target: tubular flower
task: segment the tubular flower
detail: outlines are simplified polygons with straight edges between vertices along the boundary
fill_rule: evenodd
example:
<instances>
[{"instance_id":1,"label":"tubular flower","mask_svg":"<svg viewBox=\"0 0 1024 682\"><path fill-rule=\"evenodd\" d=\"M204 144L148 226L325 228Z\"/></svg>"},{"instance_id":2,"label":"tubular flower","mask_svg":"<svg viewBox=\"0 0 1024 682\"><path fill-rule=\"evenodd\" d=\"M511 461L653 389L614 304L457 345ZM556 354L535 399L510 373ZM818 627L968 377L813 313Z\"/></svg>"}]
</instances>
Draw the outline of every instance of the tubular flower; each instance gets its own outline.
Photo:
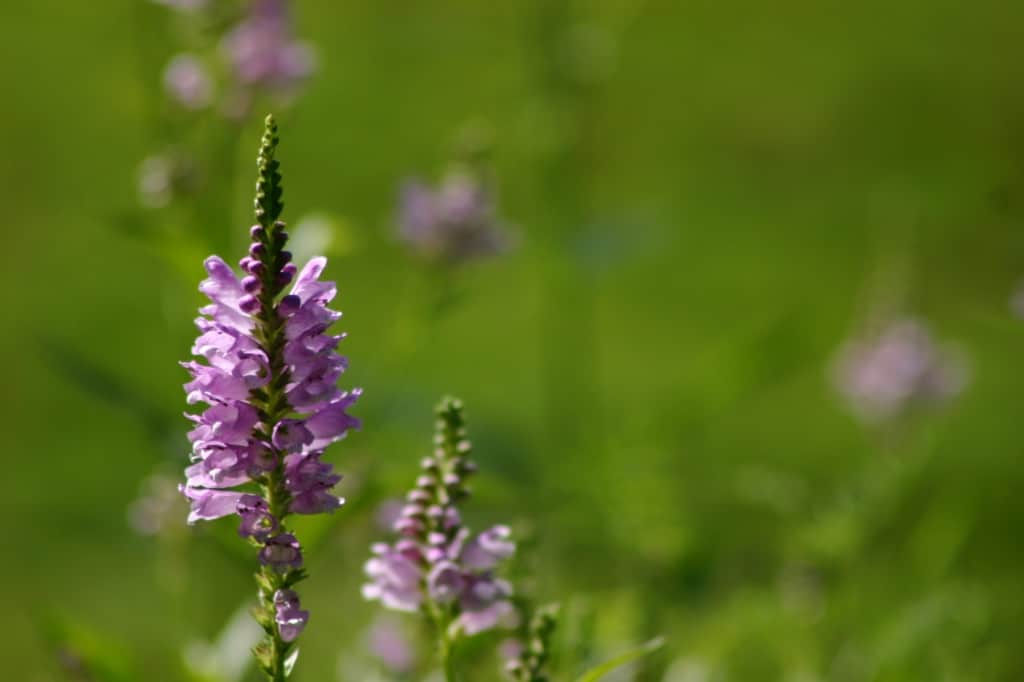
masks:
<instances>
[{"instance_id":1,"label":"tubular flower","mask_svg":"<svg viewBox=\"0 0 1024 682\"><path fill-rule=\"evenodd\" d=\"M446 399L439 405L434 455L421 461L421 473L392 529L400 536L393 544L379 543L372 547L373 557L364 565L369 581L363 588L364 598L379 601L388 609L413 612L425 609L449 638L476 634L515 619L515 610L510 601L512 589L508 582L497 577L495 573L500 563L515 552L507 526L496 526L475 536L462 523L457 504L468 496L464 479L477 469L468 458L472 446L465 436L461 401Z\"/></svg>"},{"instance_id":2,"label":"tubular flower","mask_svg":"<svg viewBox=\"0 0 1024 682\"><path fill-rule=\"evenodd\" d=\"M260 664L272 680L282 679L287 651L308 620L308 612L299 610L298 596L290 588L304 577L301 543L284 525L287 515L331 512L344 502L331 491L341 478L322 457L324 449L360 425L347 411L360 394L360 390L342 391L335 384L348 363L335 351L342 336L326 333L341 314L326 307L336 294L335 284L319 280L327 260L315 257L299 271L291 261L284 224L277 220L282 208L279 166L274 157L277 141L275 122L269 116L260 152L256 205L257 224L251 228L252 245L241 263L241 277L222 259L213 255L204 262L208 276L198 288L210 300L195 323L201 332L191 351L200 360L182 363L192 377L185 387L188 404L205 404L204 411L186 416L195 424L187 436L192 444L192 464L185 470L186 482L179 488L192 505L188 523L236 514L240 519L239 534L259 547L261 607L254 612L269 636L255 651Z\"/></svg>"}]
</instances>

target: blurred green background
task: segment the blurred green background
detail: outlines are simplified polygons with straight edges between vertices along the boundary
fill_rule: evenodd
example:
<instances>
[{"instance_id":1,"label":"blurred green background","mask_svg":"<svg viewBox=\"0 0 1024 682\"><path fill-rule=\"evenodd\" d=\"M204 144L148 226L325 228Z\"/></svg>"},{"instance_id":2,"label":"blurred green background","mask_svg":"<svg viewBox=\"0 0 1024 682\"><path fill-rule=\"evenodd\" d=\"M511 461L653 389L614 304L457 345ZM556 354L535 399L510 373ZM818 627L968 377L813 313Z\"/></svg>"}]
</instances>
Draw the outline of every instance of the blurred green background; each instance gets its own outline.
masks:
<instances>
[{"instance_id":1,"label":"blurred green background","mask_svg":"<svg viewBox=\"0 0 1024 682\"><path fill-rule=\"evenodd\" d=\"M288 221L321 215L351 364L343 384L364 386L363 430L330 449L350 504L333 518L300 527L312 550L302 600L313 611L295 680L375 680L363 642L380 608L360 600L359 587L379 503L402 494L429 445L432 403L449 391L465 399L481 471L467 515L473 525L509 521L523 541L515 572L521 593L565 607L557 678L660 633L666 649L613 679L648 682L983 681L1024 679L1023 471L1020 432L1023 325L1007 303L1024 264L1024 5L1006 2L754 2L301 0L294 4L295 32L316 47L319 68L291 107L278 107ZM204 256L213 249L235 261L244 248L262 104L240 124L170 111L159 82L165 61L188 45L171 10L141 0L4 2L0 186L10 258L0 271L5 317L3 552L0 567L0 677L12 680L230 680L217 660L216 638L252 597L252 559L227 520L187 529L183 503L172 501L159 534L141 535L130 522L139 497L175 481L187 459L182 385ZM971 383L957 399L879 428L857 422L830 384L829 369L843 341L890 299L960 345L970 358ZM489 129L502 215L518 227L517 249L439 275L413 259L393 237L397 183L410 174L437 175L466 125ZM208 181L195 196L164 209L142 209L135 194L139 161L173 143L203 150ZM498 679L493 635L466 655L477 665L469 680Z\"/></svg>"}]
</instances>

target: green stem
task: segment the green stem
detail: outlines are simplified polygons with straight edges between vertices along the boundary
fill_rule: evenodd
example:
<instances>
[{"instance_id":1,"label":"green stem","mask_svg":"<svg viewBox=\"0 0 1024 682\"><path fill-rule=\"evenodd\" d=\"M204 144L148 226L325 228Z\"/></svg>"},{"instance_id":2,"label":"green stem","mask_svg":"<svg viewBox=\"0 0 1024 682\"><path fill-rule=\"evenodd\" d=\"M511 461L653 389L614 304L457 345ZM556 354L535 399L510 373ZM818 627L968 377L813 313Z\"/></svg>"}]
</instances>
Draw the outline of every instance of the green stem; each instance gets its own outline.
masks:
<instances>
[{"instance_id":1,"label":"green stem","mask_svg":"<svg viewBox=\"0 0 1024 682\"><path fill-rule=\"evenodd\" d=\"M284 322L277 311L277 301L285 285L277 278L289 260L284 251L286 236L283 223L277 221L283 208L281 179L279 164L274 157L278 141L276 123L268 116L259 154L255 207L255 216L262 229L258 244L264 248L260 260L263 266L258 299L260 307L255 319L254 337L265 353L268 361L269 382L260 390L253 392L252 401L258 408L263 426L256 435L273 454L275 465L259 482L270 513L279 523L276 533L288 533L284 520L288 516L291 497L285 482L284 453L274 448L272 436L274 427L292 412L285 393L290 373L282 355L286 339ZM266 638L253 650L269 682L285 682L287 677L286 662L295 644L283 640L275 618L274 598L278 590L289 589L306 576L302 569L282 572L264 565L256 574L260 604L254 615L266 632Z\"/></svg>"},{"instance_id":2,"label":"green stem","mask_svg":"<svg viewBox=\"0 0 1024 682\"><path fill-rule=\"evenodd\" d=\"M454 661L454 643L448 636L446 632L442 630L439 643L440 647L440 655L445 682L457 682Z\"/></svg>"}]
</instances>

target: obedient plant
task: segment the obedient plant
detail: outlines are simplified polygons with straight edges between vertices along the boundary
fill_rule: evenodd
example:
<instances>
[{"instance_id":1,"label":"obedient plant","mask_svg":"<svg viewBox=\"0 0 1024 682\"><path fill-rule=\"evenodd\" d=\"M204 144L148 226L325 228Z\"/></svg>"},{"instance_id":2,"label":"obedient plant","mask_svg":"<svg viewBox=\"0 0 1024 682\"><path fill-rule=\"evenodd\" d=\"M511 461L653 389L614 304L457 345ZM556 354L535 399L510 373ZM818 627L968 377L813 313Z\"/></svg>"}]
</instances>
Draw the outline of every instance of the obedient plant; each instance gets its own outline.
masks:
<instances>
[{"instance_id":1,"label":"obedient plant","mask_svg":"<svg viewBox=\"0 0 1024 682\"><path fill-rule=\"evenodd\" d=\"M479 169L460 164L451 168L435 189L418 179L407 180L401 188L399 206L399 236L417 255L428 260L450 263L457 263L502 252L508 248L510 241L507 225L501 220L497 212L494 191Z\"/></svg>"},{"instance_id":2,"label":"obedient plant","mask_svg":"<svg viewBox=\"0 0 1024 682\"><path fill-rule=\"evenodd\" d=\"M192 15L197 22L198 33L214 39L218 50L209 44L195 52L181 53L172 58L164 72L164 87L172 101L186 110L200 110L213 103L217 94L221 95L220 112L231 118L236 118L247 112L256 94L267 94L286 100L294 96L300 86L313 72L315 65L314 53L310 45L294 38L291 25L288 0L248 0L231 28L222 35L208 35L207 25L222 25L223 21L214 16L203 17L204 9L222 14L223 8L200 0L157 0ZM219 82L215 82L215 73L227 76Z\"/></svg>"},{"instance_id":3,"label":"obedient plant","mask_svg":"<svg viewBox=\"0 0 1024 682\"><path fill-rule=\"evenodd\" d=\"M323 257L312 258L300 271L291 261L284 223L278 220L283 207L281 177L275 154L278 142L276 123L268 116L259 152L252 245L239 263L244 275L240 278L222 258L213 255L204 262L208 275L199 288L211 300L195 323L201 332L191 351L202 360L183 363L193 378L185 386L189 404L205 403L204 411L187 416L196 424L190 435L193 463L185 470L187 481L180 489L191 502L190 523L232 515L240 517L239 534L254 546L258 567L259 604L253 612L267 636L254 650L259 665L272 681L285 680L297 652L293 645L309 619L294 588L306 575L300 541L287 527L289 515L331 512L344 502L330 491L341 478L322 457L325 448L360 423L346 412L361 390L341 391L335 384L348 363L335 350L343 336L326 333L341 314L326 307L336 294L335 284L318 280L327 263Z\"/></svg>"},{"instance_id":4,"label":"obedient plant","mask_svg":"<svg viewBox=\"0 0 1024 682\"><path fill-rule=\"evenodd\" d=\"M516 551L508 527L499 525L474 536L462 521L458 506L469 495L464 480L477 469L469 457L472 447L466 436L461 402L447 397L438 405L433 454L421 460L421 474L406 499L407 503L393 527L398 537L393 544L379 543L372 547L373 556L364 567L370 580L363 588L364 596L394 610L420 613L430 624L437 639L439 657L447 680L455 680L453 651L462 639L515 619L516 613L510 600L512 589L510 584L496 576L497 566Z\"/></svg>"},{"instance_id":5,"label":"obedient plant","mask_svg":"<svg viewBox=\"0 0 1024 682\"><path fill-rule=\"evenodd\" d=\"M558 620L558 605L548 605L538 609L532 617L527 630L525 643L518 648L518 652L507 660L505 670L515 682L549 682L550 678L546 674L545 670L552 647L552 639Z\"/></svg>"},{"instance_id":6,"label":"obedient plant","mask_svg":"<svg viewBox=\"0 0 1024 682\"><path fill-rule=\"evenodd\" d=\"M296 41L292 34L287 0L250 0L246 16L225 36L222 46L236 84L244 88L256 89L279 94L291 94L313 71L315 62L312 49L307 43Z\"/></svg>"}]
</instances>

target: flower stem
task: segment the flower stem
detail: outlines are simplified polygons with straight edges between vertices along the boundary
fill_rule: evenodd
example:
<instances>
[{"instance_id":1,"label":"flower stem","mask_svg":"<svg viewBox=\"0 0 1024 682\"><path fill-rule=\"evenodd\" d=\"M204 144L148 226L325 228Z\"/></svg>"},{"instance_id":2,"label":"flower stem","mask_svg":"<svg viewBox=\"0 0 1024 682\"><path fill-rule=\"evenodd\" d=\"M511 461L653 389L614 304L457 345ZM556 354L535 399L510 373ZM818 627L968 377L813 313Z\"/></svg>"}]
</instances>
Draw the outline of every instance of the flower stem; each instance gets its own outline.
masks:
<instances>
[{"instance_id":1,"label":"flower stem","mask_svg":"<svg viewBox=\"0 0 1024 682\"><path fill-rule=\"evenodd\" d=\"M267 357L269 380L261 394L253 394L253 403L259 407L263 429L258 435L264 446L273 454L275 465L260 481L263 497L267 501L270 515L279 522L277 532L286 533L285 519L289 514L291 497L285 482L284 453L273 446L273 428L292 411L284 391L289 381L289 372L283 356L285 335L283 319L277 314L276 301L283 287L277 278L287 260L283 254L286 237L283 223L276 221L283 209L281 177L278 161L274 158L278 142L276 122L268 115L258 157L258 173L254 211L257 222L265 229L259 240L265 249L261 259L265 266L261 275L259 303L254 336ZM254 612L256 619L265 630L267 636L253 651L269 682L285 682L287 676L286 661L293 648L293 643L284 641L275 620L275 593L288 589L305 577L304 570L289 570L283 573L271 566L263 565L256 574L260 604Z\"/></svg>"},{"instance_id":2,"label":"flower stem","mask_svg":"<svg viewBox=\"0 0 1024 682\"><path fill-rule=\"evenodd\" d=\"M439 650L445 682L457 682L454 661L454 642L443 629L439 638Z\"/></svg>"}]
</instances>

